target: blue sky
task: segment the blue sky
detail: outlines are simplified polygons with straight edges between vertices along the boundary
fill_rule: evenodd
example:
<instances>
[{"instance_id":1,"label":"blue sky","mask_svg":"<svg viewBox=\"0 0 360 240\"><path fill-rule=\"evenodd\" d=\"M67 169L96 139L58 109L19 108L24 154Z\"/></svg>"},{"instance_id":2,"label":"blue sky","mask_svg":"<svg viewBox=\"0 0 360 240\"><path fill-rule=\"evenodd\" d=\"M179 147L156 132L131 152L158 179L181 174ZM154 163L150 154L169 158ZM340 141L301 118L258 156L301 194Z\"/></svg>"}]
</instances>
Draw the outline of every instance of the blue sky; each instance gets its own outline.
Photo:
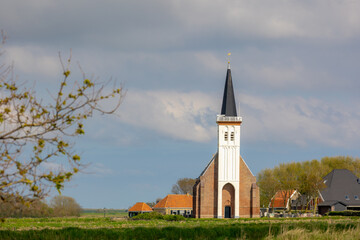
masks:
<instances>
[{"instance_id":1,"label":"blue sky","mask_svg":"<svg viewBox=\"0 0 360 240\"><path fill-rule=\"evenodd\" d=\"M348 155L360 157L360 14L360 1L322 0L303 1L181 0L95 1L91 0L61 1L33 0L23 1L1 0L0 27L8 36L5 59L14 64L16 76L23 81L36 82L37 91L47 99L46 89L52 90L61 78L61 68L57 52L67 58L70 48L72 53L74 77L80 77L77 61L86 73L102 82L111 78L122 82L127 94L115 117L96 116L85 125L86 135L75 140L75 149L90 166L68 184L62 194L74 197L84 208L126 208L138 201L152 201L169 193L177 178L198 176L216 151L216 116L219 112L226 72L227 53L232 52L231 62L236 98L243 121L241 136L241 154L254 174L283 162L319 159L324 156Z\"/></svg>"}]
</instances>

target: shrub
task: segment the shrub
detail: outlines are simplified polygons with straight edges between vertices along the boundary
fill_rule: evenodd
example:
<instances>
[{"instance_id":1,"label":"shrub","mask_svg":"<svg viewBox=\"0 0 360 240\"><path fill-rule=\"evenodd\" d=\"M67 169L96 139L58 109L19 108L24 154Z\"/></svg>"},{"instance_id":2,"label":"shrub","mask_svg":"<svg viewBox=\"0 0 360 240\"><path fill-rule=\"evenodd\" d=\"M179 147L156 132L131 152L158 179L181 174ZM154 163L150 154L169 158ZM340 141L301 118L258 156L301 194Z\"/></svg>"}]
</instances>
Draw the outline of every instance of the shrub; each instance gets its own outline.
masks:
<instances>
[{"instance_id":1,"label":"shrub","mask_svg":"<svg viewBox=\"0 0 360 240\"><path fill-rule=\"evenodd\" d=\"M164 219L164 215L163 215L160 213L154 211L152 212L139 214L131 218L134 220L145 220L160 219Z\"/></svg>"},{"instance_id":2,"label":"shrub","mask_svg":"<svg viewBox=\"0 0 360 240\"><path fill-rule=\"evenodd\" d=\"M181 221L185 220L185 217L181 215L164 215L163 218L164 220L171 221Z\"/></svg>"},{"instance_id":3,"label":"shrub","mask_svg":"<svg viewBox=\"0 0 360 240\"><path fill-rule=\"evenodd\" d=\"M346 211L332 211L326 214L329 216L360 216L360 211L348 210L344 210Z\"/></svg>"},{"instance_id":4,"label":"shrub","mask_svg":"<svg viewBox=\"0 0 360 240\"><path fill-rule=\"evenodd\" d=\"M169 221L179 221L186 220L184 219L186 218L181 215L164 215L160 213L154 211L152 212L139 214L139 215L132 217L133 220L150 220L157 219Z\"/></svg>"}]
</instances>

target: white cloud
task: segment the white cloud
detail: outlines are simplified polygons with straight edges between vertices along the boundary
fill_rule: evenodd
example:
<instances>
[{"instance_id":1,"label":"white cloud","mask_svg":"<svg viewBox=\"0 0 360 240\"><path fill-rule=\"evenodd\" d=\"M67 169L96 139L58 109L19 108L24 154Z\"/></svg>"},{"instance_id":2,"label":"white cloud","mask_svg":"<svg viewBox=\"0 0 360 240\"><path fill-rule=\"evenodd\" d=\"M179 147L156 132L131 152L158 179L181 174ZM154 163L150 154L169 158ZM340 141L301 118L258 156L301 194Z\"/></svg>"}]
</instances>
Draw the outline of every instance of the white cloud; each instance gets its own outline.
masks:
<instances>
[{"instance_id":1,"label":"white cloud","mask_svg":"<svg viewBox=\"0 0 360 240\"><path fill-rule=\"evenodd\" d=\"M120 119L121 121L131 125L147 128L177 139L201 142L211 140L216 134L215 123L216 111L213 106L217 106L216 101L212 96L199 92L184 93L172 91L133 91L129 90L122 107Z\"/></svg>"},{"instance_id":2,"label":"white cloud","mask_svg":"<svg viewBox=\"0 0 360 240\"><path fill-rule=\"evenodd\" d=\"M64 166L61 164L53 162L42 162L44 163L41 165L47 173L49 171L57 172L64 171Z\"/></svg>"},{"instance_id":3,"label":"white cloud","mask_svg":"<svg viewBox=\"0 0 360 240\"><path fill-rule=\"evenodd\" d=\"M203 66L205 70L203 71L224 71L224 67L226 62L225 59L225 55L224 53L224 58L222 62L216 55L209 51L199 51L194 53L195 58L197 61L196 67L197 66Z\"/></svg>"},{"instance_id":4,"label":"white cloud","mask_svg":"<svg viewBox=\"0 0 360 240\"><path fill-rule=\"evenodd\" d=\"M358 13L360 10L360 4L358 1L346 0L333 1L325 0L301 1L263 1L259 0L249 1L245 0L239 1L203 1L174 1L176 9L174 12L183 23L190 29L192 29L192 33L218 30L222 30L223 34L230 34L242 38L247 37L276 38L304 38L328 40L335 40L359 37L360 31L359 27L360 23L360 18Z\"/></svg>"},{"instance_id":5,"label":"white cloud","mask_svg":"<svg viewBox=\"0 0 360 240\"><path fill-rule=\"evenodd\" d=\"M354 147L360 139L360 114L354 111L353 107L343 106L339 104L331 104L315 98L306 99L301 97L263 97L243 94L239 96L241 107L241 114L243 118L243 137L252 142L284 142L302 146L317 143L332 147ZM215 118L218 113L220 99L215 98L211 95L198 92L190 92L186 93L171 91L129 91L121 111L120 121L141 128L146 128L176 139L200 142L205 142L216 137L216 127Z\"/></svg>"},{"instance_id":6,"label":"white cloud","mask_svg":"<svg viewBox=\"0 0 360 240\"><path fill-rule=\"evenodd\" d=\"M56 54L50 55L47 54L44 49L37 47L31 47L11 46L6 48L7 58L7 62L13 62L16 70L19 70L26 74L35 74L45 76L49 76L51 77L58 76L61 71L61 66L60 61Z\"/></svg>"},{"instance_id":7,"label":"white cloud","mask_svg":"<svg viewBox=\"0 0 360 240\"><path fill-rule=\"evenodd\" d=\"M91 174L97 176L105 176L114 174L114 170L108 167L101 163L96 163L92 164L88 167L81 171L87 174Z\"/></svg>"},{"instance_id":8,"label":"white cloud","mask_svg":"<svg viewBox=\"0 0 360 240\"><path fill-rule=\"evenodd\" d=\"M297 97L272 97L266 98L247 95L242 95L241 100L244 117L244 128L247 133L246 138L251 141L268 141L285 142L305 146L317 143L332 147L355 147L360 139L360 114L354 110L354 106L344 106L337 104L331 104L314 98L308 99Z\"/></svg>"},{"instance_id":9,"label":"white cloud","mask_svg":"<svg viewBox=\"0 0 360 240\"><path fill-rule=\"evenodd\" d=\"M109 47L110 51L115 48L127 50L132 49L147 49L151 51L155 49L183 48L192 47L195 42L200 42L204 46L208 46L210 42L221 46L221 39L230 38L233 47L239 45L239 39L257 39L261 41L268 39L316 40L322 44L360 38L360 2L355 0L318 0L306 1L218 0L209 1L203 0L187 0L121 1L105 0L100 2L83 0L54 2L34 0L30 0L20 4L10 0L4 0L4 8L0 8L0 22L6 23L3 27L12 34L16 34L20 38L29 38L37 44L45 43L51 45L67 44L71 42L73 48L89 44L100 48Z\"/></svg>"},{"instance_id":10,"label":"white cloud","mask_svg":"<svg viewBox=\"0 0 360 240\"><path fill-rule=\"evenodd\" d=\"M303 66L299 63L286 63L286 65L282 64L270 63L265 63L261 64L247 64L243 67L244 71L244 74L248 76L259 83L275 88L287 88L295 86L297 87L308 88L314 86L311 84L304 84L304 79L308 80L307 73L309 70L306 71ZM289 64L291 66L285 66Z\"/></svg>"}]
</instances>

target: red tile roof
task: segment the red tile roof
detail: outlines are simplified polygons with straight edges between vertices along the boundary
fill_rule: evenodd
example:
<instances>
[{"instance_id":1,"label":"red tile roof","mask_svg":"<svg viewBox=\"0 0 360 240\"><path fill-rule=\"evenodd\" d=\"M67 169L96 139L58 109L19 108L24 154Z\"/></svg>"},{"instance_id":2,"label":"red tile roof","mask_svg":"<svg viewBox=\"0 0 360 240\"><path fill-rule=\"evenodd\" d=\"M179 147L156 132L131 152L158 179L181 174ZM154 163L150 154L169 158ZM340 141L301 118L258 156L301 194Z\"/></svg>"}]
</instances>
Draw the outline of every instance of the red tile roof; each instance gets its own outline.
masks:
<instances>
[{"instance_id":1,"label":"red tile roof","mask_svg":"<svg viewBox=\"0 0 360 240\"><path fill-rule=\"evenodd\" d=\"M170 194L156 204L153 208L192 208L193 204L193 198L191 195L185 194Z\"/></svg>"},{"instance_id":2,"label":"red tile roof","mask_svg":"<svg viewBox=\"0 0 360 240\"><path fill-rule=\"evenodd\" d=\"M152 208L150 206L143 202L138 202L127 211L132 212L147 212L152 211Z\"/></svg>"},{"instance_id":3,"label":"red tile roof","mask_svg":"<svg viewBox=\"0 0 360 240\"><path fill-rule=\"evenodd\" d=\"M286 190L282 190L277 192L276 193L272 199L270 203L270 207L279 208L284 208L288 207L286 205L288 201L288 200L294 192L294 190L284 191Z\"/></svg>"}]
</instances>

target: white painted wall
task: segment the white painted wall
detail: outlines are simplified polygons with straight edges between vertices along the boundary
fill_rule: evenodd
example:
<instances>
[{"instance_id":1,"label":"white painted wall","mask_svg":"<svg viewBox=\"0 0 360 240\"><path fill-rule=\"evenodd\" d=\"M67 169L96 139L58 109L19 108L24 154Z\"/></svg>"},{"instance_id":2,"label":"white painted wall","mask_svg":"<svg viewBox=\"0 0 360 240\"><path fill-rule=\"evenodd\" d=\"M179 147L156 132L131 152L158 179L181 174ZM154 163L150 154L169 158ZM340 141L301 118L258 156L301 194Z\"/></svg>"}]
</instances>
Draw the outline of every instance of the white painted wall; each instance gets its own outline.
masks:
<instances>
[{"instance_id":1,"label":"white painted wall","mask_svg":"<svg viewBox=\"0 0 360 240\"><path fill-rule=\"evenodd\" d=\"M232 184L235 190L235 217L239 217L239 190L240 170L239 166L240 162L240 125L233 125L230 121L229 124L223 125L218 125L218 217L222 217L222 189L225 184L230 183ZM234 136L233 141L231 138L232 132ZM225 137L227 132L227 137Z\"/></svg>"}]
</instances>

